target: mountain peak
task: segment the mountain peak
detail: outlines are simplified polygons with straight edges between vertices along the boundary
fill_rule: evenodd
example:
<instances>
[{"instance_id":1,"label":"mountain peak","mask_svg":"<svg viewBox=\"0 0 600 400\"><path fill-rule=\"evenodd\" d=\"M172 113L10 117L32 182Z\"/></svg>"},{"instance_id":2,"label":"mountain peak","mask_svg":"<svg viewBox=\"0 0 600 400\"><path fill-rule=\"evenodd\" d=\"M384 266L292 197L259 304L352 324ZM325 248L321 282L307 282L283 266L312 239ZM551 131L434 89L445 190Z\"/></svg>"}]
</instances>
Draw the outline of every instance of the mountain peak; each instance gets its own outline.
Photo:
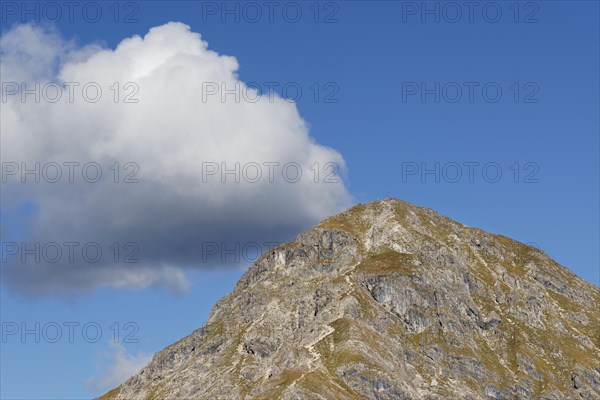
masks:
<instances>
[{"instance_id":1,"label":"mountain peak","mask_svg":"<svg viewBox=\"0 0 600 400\"><path fill-rule=\"evenodd\" d=\"M600 398L600 289L580 279L539 250L503 236L468 227L430 210L392 198L353 207L323 221L291 241L269 250L250 267L231 293L216 303L205 326L156 354L147 366L121 386L106 394L102 399L299 399L403 399L462 398L529 399Z\"/></svg>"}]
</instances>

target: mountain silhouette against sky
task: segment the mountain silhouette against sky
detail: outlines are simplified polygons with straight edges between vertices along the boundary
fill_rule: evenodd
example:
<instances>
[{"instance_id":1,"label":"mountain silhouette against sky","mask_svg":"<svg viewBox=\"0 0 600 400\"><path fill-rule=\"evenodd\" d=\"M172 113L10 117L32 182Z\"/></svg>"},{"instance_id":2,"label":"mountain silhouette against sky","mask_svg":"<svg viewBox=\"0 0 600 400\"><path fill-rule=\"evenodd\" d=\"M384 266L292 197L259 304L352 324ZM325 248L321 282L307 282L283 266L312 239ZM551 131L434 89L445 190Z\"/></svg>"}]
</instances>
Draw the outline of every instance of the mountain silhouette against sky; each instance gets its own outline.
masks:
<instances>
[{"instance_id":1,"label":"mountain silhouette against sky","mask_svg":"<svg viewBox=\"0 0 600 400\"><path fill-rule=\"evenodd\" d=\"M161 351L138 374L104 395L101 399L412 399L600 399L600 289L576 276L540 250L505 237L460 224L433 211L394 199L355 206L299 235L295 240L271 249L249 268L232 292L216 303L205 326Z\"/></svg>"}]
</instances>

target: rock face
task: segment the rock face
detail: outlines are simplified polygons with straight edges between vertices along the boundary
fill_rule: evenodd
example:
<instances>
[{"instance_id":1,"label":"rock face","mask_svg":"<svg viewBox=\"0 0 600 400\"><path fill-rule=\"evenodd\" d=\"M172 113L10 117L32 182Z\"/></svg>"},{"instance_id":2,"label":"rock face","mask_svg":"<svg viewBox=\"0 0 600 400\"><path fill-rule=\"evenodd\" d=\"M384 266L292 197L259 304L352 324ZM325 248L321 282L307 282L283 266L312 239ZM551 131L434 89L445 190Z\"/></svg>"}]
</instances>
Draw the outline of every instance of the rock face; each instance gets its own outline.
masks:
<instances>
[{"instance_id":1,"label":"rock face","mask_svg":"<svg viewBox=\"0 0 600 400\"><path fill-rule=\"evenodd\" d=\"M464 226L433 211L393 199L358 206L325 220L289 243L271 249L249 268L231 293L216 303L205 326L156 354L147 366L119 387L104 395L102 399L432 399L600 399L600 289L574 275L541 251L505 237Z\"/></svg>"}]
</instances>

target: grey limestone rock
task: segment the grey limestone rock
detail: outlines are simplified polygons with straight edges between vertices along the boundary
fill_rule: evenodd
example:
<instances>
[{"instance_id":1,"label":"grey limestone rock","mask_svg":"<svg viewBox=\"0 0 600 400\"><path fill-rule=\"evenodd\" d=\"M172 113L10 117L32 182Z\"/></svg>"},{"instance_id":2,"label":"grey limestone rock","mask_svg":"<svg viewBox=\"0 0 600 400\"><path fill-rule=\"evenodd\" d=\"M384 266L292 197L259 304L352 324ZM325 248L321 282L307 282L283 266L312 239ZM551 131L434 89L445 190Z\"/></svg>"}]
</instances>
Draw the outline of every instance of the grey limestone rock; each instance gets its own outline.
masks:
<instances>
[{"instance_id":1,"label":"grey limestone rock","mask_svg":"<svg viewBox=\"0 0 600 400\"><path fill-rule=\"evenodd\" d=\"M128 381L104 395L102 399L176 400L190 399L600 399L600 289L576 276L537 249L501 236L465 226L428 209L393 199L378 202L360 205L325 220L292 241L267 251L242 277L232 292L216 303L205 326L154 355L150 363Z\"/></svg>"}]
</instances>

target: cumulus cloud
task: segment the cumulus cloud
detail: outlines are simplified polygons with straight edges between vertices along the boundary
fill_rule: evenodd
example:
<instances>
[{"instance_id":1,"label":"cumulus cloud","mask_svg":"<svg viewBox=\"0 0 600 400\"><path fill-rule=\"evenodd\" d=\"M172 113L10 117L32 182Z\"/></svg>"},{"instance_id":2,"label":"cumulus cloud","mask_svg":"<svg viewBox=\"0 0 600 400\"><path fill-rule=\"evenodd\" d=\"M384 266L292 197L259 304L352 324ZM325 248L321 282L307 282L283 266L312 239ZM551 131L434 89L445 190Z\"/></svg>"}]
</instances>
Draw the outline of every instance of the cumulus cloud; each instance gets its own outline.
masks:
<instances>
[{"instance_id":1,"label":"cumulus cloud","mask_svg":"<svg viewBox=\"0 0 600 400\"><path fill-rule=\"evenodd\" d=\"M2 83L1 155L3 171L2 210L19 210L29 203L28 212L16 211L20 225L5 224L3 242L2 280L19 292L39 295L87 290L100 286L139 288L158 283L175 290L186 290L185 268L199 268L238 262L228 251L241 244L274 242L290 239L293 234L348 205L350 198L342 178L345 170L343 157L333 149L315 143L295 104L273 95L262 95L237 78L238 60L211 50L199 34L179 22L153 28L143 37L135 36L122 40L114 50L93 45L81 47L62 39L58 34L33 25L16 26L0 39ZM237 90L238 96L214 94L215 88ZM39 172L23 175L24 170L37 168ZM225 169L237 171L222 175Z\"/></svg>"},{"instance_id":2,"label":"cumulus cloud","mask_svg":"<svg viewBox=\"0 0 600 400\"><path fill-rule=\"evenodd\" d=\"M97 366L97 373L86 380L86 386L91 391L103 393L123 383L130 377L137 373L151 360L151 356L143 353L135 354L129 354L125 348L121 343L110 342L110 351L102 354Z\"/></svg>"},{"instance_id":3,"label":"cumulus cloud","mask_svg":"<svg viewBox=\"0 0 600 400\"><path fill-rule=\"evenodd\" d=\"M55 76L58 68L67 62L82 59L100 50L100 46L95 44L79 47L72 41L65 41L51 24L43 29L27 24L22 24L16 26L0 38L0 47L2 54L2 67L3 81L15 81L52 80Z\"/></svg>"}]
</instances>

